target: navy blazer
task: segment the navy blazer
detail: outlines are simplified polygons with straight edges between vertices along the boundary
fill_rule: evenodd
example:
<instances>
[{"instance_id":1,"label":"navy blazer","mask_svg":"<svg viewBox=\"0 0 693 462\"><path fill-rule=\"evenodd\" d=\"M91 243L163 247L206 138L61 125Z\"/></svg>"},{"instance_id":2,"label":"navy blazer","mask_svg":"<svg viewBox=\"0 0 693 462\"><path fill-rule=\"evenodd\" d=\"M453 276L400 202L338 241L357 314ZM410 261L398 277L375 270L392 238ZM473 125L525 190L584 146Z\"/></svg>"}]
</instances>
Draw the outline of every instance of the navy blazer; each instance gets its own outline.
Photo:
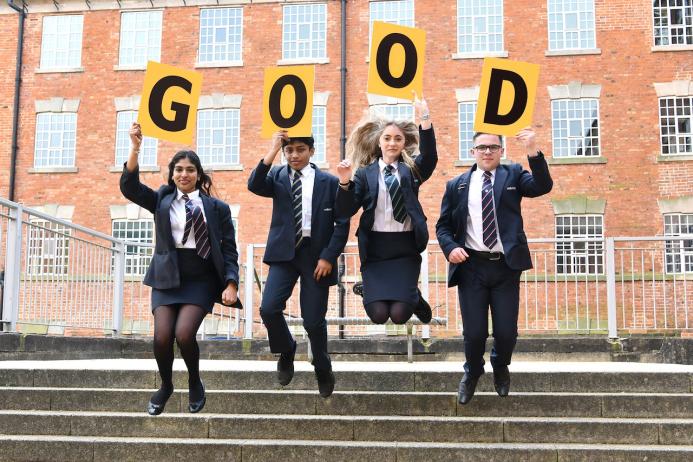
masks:
<instances>
[{"instance_id":1,"label":"navy blazer","mask_svg":"<svg viewBox=\"0 0 693 462\"><path fill-rule=\"evenodd\" d=\"M348 190L338 188L336 205L337 216L351 218L362 206L364 210L361 216L356 234L358 241L359 253L362 264L366 261L369 235L373 228L379 188L380 171L377 159L369 165L358 169L350 183ZM406 211L411 220L415 237L417 252L422 252L426 249L429 238L425 215L418 199L418 195L421 184L430 178L437 164L437 151L434 131L432 127L426 130L419 129L420 139L419 149L421 153L414 158L420 177L416 176L407 165L401 162L397 165L400 178L400 186L403 196Z\"/></svg>"},{"instance_id":2,"label":"navy blazer","mask_svg":"<svg viewBox=\"0 0 693 462\"><path fill-rule=\"evenodd\" d=\"M532 263L521 216L521 201L523 197L538 197L551 191L553 184L545 158L541 153L535 157L529 157L529 165L532 173L524 170L520 164L499 165L496 170L493 190L497 221L500 237L503 247L505 261L509 268L520 271L532 268ZM469 171L447 182L446 189L442 202L440 216L436 226L437 239L446 259L454 248L465 246L467 227L469 185L472 172L478 167L475 163ZM459 283L457 272L458 264L450 264L448 282L449 288Z\"/></svg>"},{"instance_id":3,"label":"navy blazer","mask_svg":"<svg viewBox=\"0 0 693 462\"><path fill-rule=\"evenodd\" d=\"M180 286L180 278L176 248L171 230L170 209L172 202L176 197L177 191L175 186L163 185L156 192L139 181L139 168L130 173L125 166L120 179L120 190L126 198L154 214L156 239L154 253L143 281L144 284L160 290L174 288ZM211 257L221 286L223 290L229 282L234 282L238 287L239 275L238 254L235 241L235 234L229 205L218 199L205 195L200 190L200 197L203 204L211 250ZM220 303L221 292L219 292L217 302Z\"/></svg>"},{"instance_id":4,"label":"navy blazer","mask_svg":"<svg viewBox=\"0 0 693 462\"><path fill-rule=\"evenodd\" d=\"M248 179L248 189L256 195L273 198L272 218L263 260L266 264L291 261L295 256L295 224L293 212L293 199L289 174L289 165L270 167L261 160ZM338 274L336 263L347 242L349 230L349 220L335 218L334 208L336 191L339 181L337 177L322 171L311 163L315 171L315 175L312 199L311 231L310 248L315 264L320 258L332 263L333 269L328 277L320 278L319 285L337 285Z\"/></svg>"}]
</instances>

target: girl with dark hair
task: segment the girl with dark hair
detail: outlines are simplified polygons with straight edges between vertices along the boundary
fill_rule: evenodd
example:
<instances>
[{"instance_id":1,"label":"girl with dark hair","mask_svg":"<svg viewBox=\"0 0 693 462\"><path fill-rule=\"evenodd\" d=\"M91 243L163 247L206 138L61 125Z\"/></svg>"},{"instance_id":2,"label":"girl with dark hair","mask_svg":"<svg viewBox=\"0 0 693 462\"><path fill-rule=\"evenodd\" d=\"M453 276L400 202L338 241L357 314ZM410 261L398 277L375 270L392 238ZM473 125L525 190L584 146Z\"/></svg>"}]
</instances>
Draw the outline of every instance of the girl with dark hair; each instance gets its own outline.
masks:
<instances>
[{"instance_id":1,"label":"girl with dark hair","mask_svg":"<svg viewBox=\"0 0 693 462\"><path fill-rule=\"evenodd\" d=\"M229 205L211 196L212 180L204 172L198 156L192 151L178 151L169 163L168 184L154 191L139 181L138 155L142 140L141 126L135 122L130 129L132 147L120 180L120 190L126 198L151 212L154 216L156 236L155 251L144 279L143 283L152 287L151 302L154 318L154 352L161 379L161 387L150 399L147 410L150 415L159 415L173 392L172 369L174 357L173 344L175 339L187 367L189 375L189 412L200 412L206 403L205 389L199 373L199 351L196 334L206 314L211 313L215 302L240 308L238 297L238 255Z\"/></svg>"},{"instance_id":2,"label":"girl with dark hair","mask_svg":"<svg viewBox=\"0 0 693 462\"><path fill-rule=\"evenodd\" d=\"M418 198L419 188L432 174L437 163L436 141L426 100L416 100L414 105L419 125L411 121L397 121L374 115L364 118L353 130L347 142L346 148L349 159L339 163L337 167L340 187L337 192L336 217L351 217L362 207L357 236L363 281L362 286L354 285L354 291L361 294L367 315L374 323L382 324L390 320L397 324L405 324L414 313L424 324L432 320L431 308L417 288L421 264L421 253L426 249L429 236L425 216ZM352 179L352 166L357 169Z\"/></svg>"}]
</instances>

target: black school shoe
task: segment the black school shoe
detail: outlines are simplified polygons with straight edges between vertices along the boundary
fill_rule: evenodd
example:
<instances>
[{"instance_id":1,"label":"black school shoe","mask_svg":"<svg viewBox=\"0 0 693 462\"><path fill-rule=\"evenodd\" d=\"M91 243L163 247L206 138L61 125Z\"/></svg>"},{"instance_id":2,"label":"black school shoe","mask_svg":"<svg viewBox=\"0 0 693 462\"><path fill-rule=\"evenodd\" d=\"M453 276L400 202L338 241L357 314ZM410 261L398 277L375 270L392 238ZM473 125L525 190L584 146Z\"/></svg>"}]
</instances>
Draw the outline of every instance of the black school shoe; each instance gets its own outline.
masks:
<instances>
[{"instance_id":1,"label":"black school shoe","mask_svg":"<svg viewBox=\"0 0 693 462\"><path fill-rule=\"evenodd\" d=\"M279 359L277 363L277 376L279 383L283 386L287 386L291 382L294 375L294 361L297 344L294 340L293 350L289 353L281 353Z\"/></svg>"},{"instance_id":2,"label":"black school shoe","mask_svg":"<svg viewBox=\"0 0 693 462\"><path fill-rule=\"evenodd\" d=\"M426 300L423 297L419 289L417 289L419 296L419 301L414 308L413 312L422 323L428 324L432 319L432 311L430 306Z\"/></svg>"},{"instance_id":3,"label":"black school shoe","mask_svg":"<svg viewBox=\"0 0 693 462\"><path fill-rule=\"evenodd\" d=\"M315 369L315 374L318 384L319 393L322 398L327 398L333 393L335 384L335 377L331 369L323 370L319 369Z\"/></svg>"},{"instance_id":4,"label":"black school shoe","mask_svg":"<svg viewBox=\"0 0 693 462\"><path fill-rule=\"evenodd\" d=\"M352 288L353 293L359 296L363 297L363 283L364 282L360 281L354 284Z\"/></svg>"}]
</instances>

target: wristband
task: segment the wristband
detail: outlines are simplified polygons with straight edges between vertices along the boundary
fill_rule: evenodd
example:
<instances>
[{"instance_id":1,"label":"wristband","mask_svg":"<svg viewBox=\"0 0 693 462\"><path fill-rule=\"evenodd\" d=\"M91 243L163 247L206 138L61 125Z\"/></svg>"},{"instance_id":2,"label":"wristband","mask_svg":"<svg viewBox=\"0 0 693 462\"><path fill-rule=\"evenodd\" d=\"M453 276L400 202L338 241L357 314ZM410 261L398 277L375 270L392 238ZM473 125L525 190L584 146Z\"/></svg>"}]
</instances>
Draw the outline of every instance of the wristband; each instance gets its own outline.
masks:
<instances>
[{"instance_id":1,"label":"wristband","mask_svg":"<svg viewBox=\"0 0 693 462\"><path fill-rule=\"evenodd\" d=\"M430 113L425 113L427 114L423 114L420 118L420 120L425 121L429 120L430 118Z\"/></svg>"}]
</instances>

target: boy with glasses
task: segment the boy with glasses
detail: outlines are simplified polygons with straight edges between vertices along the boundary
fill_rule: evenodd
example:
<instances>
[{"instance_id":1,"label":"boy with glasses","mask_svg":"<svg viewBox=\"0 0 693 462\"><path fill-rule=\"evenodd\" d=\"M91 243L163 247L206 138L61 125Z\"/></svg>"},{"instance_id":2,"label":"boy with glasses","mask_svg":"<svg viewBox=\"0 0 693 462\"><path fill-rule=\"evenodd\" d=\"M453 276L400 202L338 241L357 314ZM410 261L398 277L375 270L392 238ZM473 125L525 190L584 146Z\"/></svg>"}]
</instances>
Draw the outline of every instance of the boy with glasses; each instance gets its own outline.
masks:
<instances>
[{"instance_id":1,"label":"boy with glasses","mask_svg":"<svg viewBox=\"0 0 693 462\"><path fill-rule=\"evenodd\" d=\"M494 386L499 396L508 396L511 378L508 369L517 336L517 322L519 307L519 282L522 271L533 267L522 220L520 202L523 197L538 197L551 191L553 183L543 153L536 149L535 134L530 127L519 132L517 137L528 157L531 173L523 169L520 164L501 165L500 160L504 153L502 137L494 134L474 133L472 151L476 162L469 171L449 181L442 201L440 217L436 226L437 240L450 264L448 280L448 287L457 286L464 327L463 332L466 360L458 394L459 404L465 404L472 399L479 378L484 372L485 343L488 336L488 310L490 305L493 327L494 345L490 355L494 373Z\"/></svg>"}]
</instances>

